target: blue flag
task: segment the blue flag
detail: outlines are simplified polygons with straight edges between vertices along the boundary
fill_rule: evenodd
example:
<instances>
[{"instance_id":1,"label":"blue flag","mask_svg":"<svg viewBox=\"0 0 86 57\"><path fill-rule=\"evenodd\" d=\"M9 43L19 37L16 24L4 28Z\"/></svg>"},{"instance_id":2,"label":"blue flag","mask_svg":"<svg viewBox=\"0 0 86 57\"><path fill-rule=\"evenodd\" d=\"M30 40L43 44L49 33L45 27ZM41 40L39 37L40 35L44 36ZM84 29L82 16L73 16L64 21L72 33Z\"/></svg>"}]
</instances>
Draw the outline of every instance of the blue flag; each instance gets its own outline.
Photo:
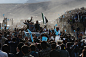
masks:
<instances>
[{"instance_id":1,"label":"blue flag","mask_svg":"<svg viewBox=\"0 0 86 57\"><path fill-rule=\"evenodd\" d=\"M6 20L9 21L9 19Z\"/></svg>"},{"instance_id":2,"label":"blue flag","mask_svg":"<svg viewBox=\"0 0 86 57\"><path fill-rule=\"evenodd\" d=\"M32 32L28 29L27 29L30 34Z\"/></svg>"},{"instance_id":3,"label":"blue flag","mask_svg":"<svg viewBox=\"0 0 86 57\"><path fill-rule=\"evenodd\" d=\"M32 42L33 42L33 39L31 31L28 29L27 29L30 34Z\"/></svg>"},{"instance_id":4,"label":"blue flag","mask_svg":"<svg viewBox=\"0 0 86 57\"><path fill-rule=\"evenodd\" d=\"M26 31L24 31L24 32L27 37Z\"/></svg>"},{"instance_id":5,"label":"blue flag","mask_svg":"<svg viewBox=\"0 0 86 57\"><path fill-rule=\"evenodd\" d=\"M3 16L5 15L4 13Z\"/></svg>"},{"instance_id":6,"label":"blue flag","mask_svg":"<svg viewBox=\"0 0 86 57\"><path fill-rule=\"evenodd\" d=\"M54 25L57 26L57 25L58 24Z\"/></svg>"},{"instance_id":7,"label":"blue flag","mask_svg":"<svg viewBox=\"0 0 86 57\"><path fill-rule=\"evenodd\" d=\"M30 32L32 43L33 41L32 32L31 34Z\"/></svg>"},{"instance_id":8,"label":"blue flag","mask_svg":"<svg viewBox=\"0 0 86 57\"><path fill-rule=\"evenodd\" d=\"M5 28L8 29L9 29L9 27Z\"/></svg>"}]
</instances>

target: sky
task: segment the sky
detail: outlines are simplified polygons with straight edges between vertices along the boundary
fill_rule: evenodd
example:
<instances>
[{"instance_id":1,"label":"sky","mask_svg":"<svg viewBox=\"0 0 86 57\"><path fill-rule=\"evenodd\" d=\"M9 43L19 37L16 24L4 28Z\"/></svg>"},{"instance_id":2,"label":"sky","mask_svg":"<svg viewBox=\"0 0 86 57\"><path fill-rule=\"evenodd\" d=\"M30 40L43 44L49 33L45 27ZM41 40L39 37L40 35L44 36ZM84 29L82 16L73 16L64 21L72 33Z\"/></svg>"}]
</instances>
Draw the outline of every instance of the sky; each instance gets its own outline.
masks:
<instances>
[{"instance_id":1,"label":"sky","mask_svg":"<svg viewBox=\"0 0 86 57\"><path fill-rule=\"evenodd\" d=\"M0 3L26 3L28 1L28 3L32 3L41 2L48 1L50 0L0 0Z\"/></svg>"}]
</instances>

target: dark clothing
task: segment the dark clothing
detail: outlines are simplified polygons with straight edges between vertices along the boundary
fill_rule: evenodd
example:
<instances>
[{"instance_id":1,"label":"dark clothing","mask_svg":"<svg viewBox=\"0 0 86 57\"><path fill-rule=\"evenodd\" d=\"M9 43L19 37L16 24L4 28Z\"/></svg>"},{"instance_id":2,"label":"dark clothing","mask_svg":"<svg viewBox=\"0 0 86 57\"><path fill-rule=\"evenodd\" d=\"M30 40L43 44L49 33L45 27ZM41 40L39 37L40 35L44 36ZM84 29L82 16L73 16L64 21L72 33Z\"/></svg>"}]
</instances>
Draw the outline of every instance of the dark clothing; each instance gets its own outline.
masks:
<instances>
[{"instance_id":1,"label":"dark clothing","mask_svg":"<svg viewBox=\"0 0 86 57\"><path fill-rule=\"evenodd\" d=\"M23 39L19 38L17 38L17 42L19 43L20 42L25 42Z\"/></svg>"},{"instance_id":2,"label":"dark clothing","mask_svg":"<svg viewBox=\"0 0 86 57\"><path fill-rule=\"evenodd\" d=\"M80 29L81 28L77 27L77 31L80 31Z\"/></svg>"},{"instance_id":3,"label":"dark clothing","mask_svg":"<svg viewBox=\"0 0 86 57\"><path fill-rule=\"evenodd\" d=\"M17 56L15 57L20 57L24 56L22 52L21 51L15 55Z\"/></svg>"},{"instance_id":4,"label":"dark clothing","mask_svg":"<svg viewBox=\"0 0 86 57\"><path fill-rule=\"evenodd\" d=\"M38 53L34 51L30 51L32 52L30 54L35 57L38 57Z\"/></svg>"},{"instance_id":5,"label":"dark clothing","mask_svg":"<svg viewBox=\"0 0 86 57\"><path fill-rule=\"evenodd\" d=\"M27 25L27 29L29 29L31 31L35 31L35 26L33 24L27 23L23 23Z\"/></svg>"},{"instance_id":6,"label":"dark clothing","mask_svg":"<svg viewBox=\"0 0 86 57\"><path fill-rule=\"evenodd\" d=\"M77 45L74 46L74 51L75 53L79 52L79 46Z\"/></svg>"},{"instance_id":7,"label":"dark clothing","mask_svg":"<svg viewBox=\"0 0 86 57\"><path fill-rule=\"evenodd\" d=\"M10 43L10 52L14 54L16 54L16 50L18 43L17 42L14 42Z\"/></svg>"},{"instance_id":8,"label":"dark clothing","mask_svg":"<svg viewBox=\"0 0 86 57\"><path fill-rule=\"evenodd\" d=\"M83 52L83 57L86 57L86 51Z\"/></svg>"},{"instance_id":9,"label":"dark clothing","mask_svg":"<svg viewBox=\"0 0 86 57\"><path fill-rule=\"evenodd\" d=\"M68 51L66 50L61 50L60 53L60 57L70 57Z\"/></svg>"},{"instance_id":10,"label":"dark clothing","mask_svg":"<svg viewBox=\"0 0 86 57\"><path fill-rule=\"evenodd\" d=\"M70 47L66 49L69 52L70 57L72 57L73 53L72 53L72 49L70 49ZM72 54L71 53L72 53Z\"/></svg>"},{"instance_id":11,"label":"dark clothing","mask_svg":"<svg viewBox=\"0 0 86 57\"><path fill-rule=\"evenodd\" d=\"M21 57L34 57L34 56L27 54L23 56Z\"/></svg>"},{"instance_id":12,"label":"dark clothing","mask_svg":"<svg viewBox=\"0 0 86 57\"><path fill-rule=\"evenodd\" d=\"M39 57L50 57L50 48L45 48L47 49L44 49L40 51L39 52Z\"/></svg>"},{"instance_id":13,"label":"dark clothing","mask_svg":"<svg viewBox=\"0 0 86 57\"><path fill-rule=\"evenodd\" d=\"M5 44L11 45L9 44L13 41L9 40L7 40L6 39Z\"/></svg>"},{"instance_id":14,"label":"dark clothing","mask_svg":"<svg viewBox=\"0 0 86 57\"><path fill-rule=\"evenodd\" d=\"M60 57L59 53L61 52L54 50L53 49L50 53L50 57Z\"/></svg>"},{"instance_id":15,"label":"dark clothing","mask_svg":"<svg viewBox=\"0 0 86 57\"><path fill-rule=\"evenodd\" d=\"M35 27L36 31L40 30L40 24L35 24Z\"/></svg>"},{"instance_id":16,"label":"dark clothing","mask_svg":"<svg viewBox=\"0 0 86 57\"><path fill-rule=\"evenodd\" d=\"M38 44L39 40L36 38L34 38L34 42L36 43L37 42Z\"/></svg>"},{"instance_id":17,"label":"dark clothing","mask_svg":"<svg viewBox=\"0 0 86 57\"><path fill-rule=\"evenodd\" d=\"M11 53L8 53L8 57L15 57L15 55Z\"/></svg>"},{"instance_id":18,"label":"dark clothing","mask_svg":"<svg viewBox=\"0 0 86 57\"><path fill-rule=\"evenodd\" d=\"M29 23L25 22L27 23L23 23L27 25L27 29L29 29Z\"/></svg>"}]
</instances>

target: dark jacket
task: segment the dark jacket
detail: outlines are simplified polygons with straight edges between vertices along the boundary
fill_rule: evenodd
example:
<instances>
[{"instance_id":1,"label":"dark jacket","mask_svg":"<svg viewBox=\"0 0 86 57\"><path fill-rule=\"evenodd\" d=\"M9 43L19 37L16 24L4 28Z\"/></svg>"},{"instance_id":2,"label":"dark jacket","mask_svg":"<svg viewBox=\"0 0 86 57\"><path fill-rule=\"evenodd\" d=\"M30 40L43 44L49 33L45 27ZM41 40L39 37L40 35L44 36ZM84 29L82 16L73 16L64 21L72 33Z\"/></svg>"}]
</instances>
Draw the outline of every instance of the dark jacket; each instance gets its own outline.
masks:
<instances>
[{"instance_id":1,"label":"dark jacket","mask_svg":"<svg viewBox=\"0 0 86 57\"><path fill-rule=\"evenodd\" d=\"M50 57L60 57L59 53L61 52L54 50L53 49L50 53Z\"/></svg>"}]
</instances>

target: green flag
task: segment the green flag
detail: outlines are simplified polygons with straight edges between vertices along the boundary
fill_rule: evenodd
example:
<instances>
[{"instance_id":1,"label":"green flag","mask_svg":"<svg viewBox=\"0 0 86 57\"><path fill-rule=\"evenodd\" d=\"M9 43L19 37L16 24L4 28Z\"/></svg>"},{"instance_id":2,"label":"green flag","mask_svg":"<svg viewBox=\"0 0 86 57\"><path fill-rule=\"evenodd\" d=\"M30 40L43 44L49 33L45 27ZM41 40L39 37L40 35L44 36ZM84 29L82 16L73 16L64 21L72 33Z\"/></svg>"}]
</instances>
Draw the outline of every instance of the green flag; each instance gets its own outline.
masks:
<instances>
[{"instance_id":1,"label":"green flag","mask_svg":"<svg viewBox=\"0 0 86 57\"><path fill-rule=\"evenodd\" d=\"M46 24L48 21L46 17L45 17L43 13L42 14L43 24Z\"/></svg>"}]
</instances>

